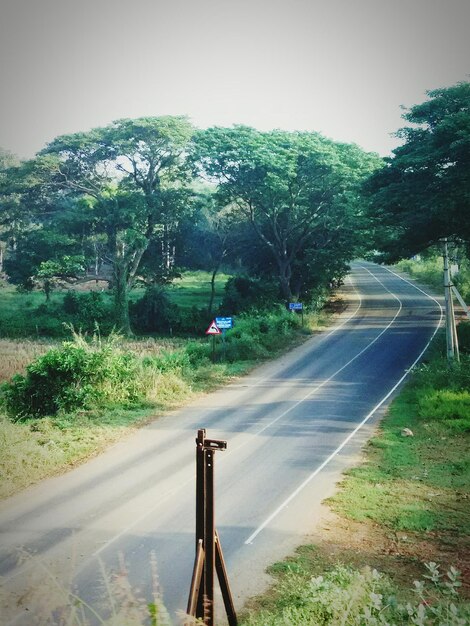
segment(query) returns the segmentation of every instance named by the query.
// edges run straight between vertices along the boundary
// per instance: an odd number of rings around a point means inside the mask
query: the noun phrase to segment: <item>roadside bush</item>
[[[440,572],[438,564],[432,563],[425,564],[426,570],[422,580],[414,581],[412,589],[404,593],[394,588],[387,577],[373,569],[365,568],[362,572],[339,566],[321,576],[312,577],[301,571],[293,571],[283,576],[278,585],[278,595],[275,608],[271,610],[262,610],[250,616],[243,622],[243,626],[336,626],[340,624],[347,626],[413,625],[418,626],[462,626],[467,623],[470,616],[470,606],[459,595],[460,573],[452,566],[444,577]]]
[[[246,276],[235,276],[228,279],[224,289],[225,293],[223,299],[220,309],[227,315],[236,314],[255,308],[264,308],[272,305],[278,298],[279,292],[277,284],[264,280],[253,278]]]
[[[143,362],[144,366],[151,367],[157,371],[162,373],[173,372],[184,374],[189,369],[191,365],[189,357],[185,350],[181,350],[168,351],[164,351],[156,357],[146,357]]]
[[[179,325],[179,312],[177,306],[171,303],[164,289],[160,286],[152,286],[147,288],[143,297],[136,302],[130,304],[129,313],[130,311],[131,324],[137,332],[146,333],[165,333],[172,334],[174,329]]]
[[[196,341],[189,341],[185,347],[185,351],[189,359],[191,366],[196,367],[201,367],[206,366],[210,363],[211,353],[211,347],[209,343],[205,342],[204,343]]]
[[[115,347],[112,342],[88,344],[80,340],[73,342],[64,342],[60,348],[55,348],[37,359],[26,368],[26,376],[15,375],[10,383],[5,383],[2,387],[2,400],[9,415],[15,420],[31,417],[35,418],[113,403],[135,403],[143,400],[145,396],[145,380],[138,362],[132,354],[122,352]]]
[[[258,312],[258,315],[247,315],[238,317],[234,328],[227,331],[225,338],[225,353],[227,360],[232,362],[238,360],[250,360],[264,358],[284,345],[291,337],[294,329],[299,327],[300,321],[297,315],[290,313],[280,307],[277,311],[269,313]]]
[[[446,426],[450,428],[455,432],[470,432],[470,393],[466,391],[438,390],[428,390],[424,392],[418,392],[417,397],[420,417],[426,420],[437,420],[447,422]]]
[[[470,389],[470,356],[462,355],[460,362],[449,364],[445,357],[435,358],[428,364],[421,365],[416,371],[413,381],[414,386],[431,390],[450,389],[448,390],[464,391]]]
[[[461,352],[466,354],[470,354],[470,321],[466,321],[459,324],[458,323],[457,330],[459,344],[459,348]]]

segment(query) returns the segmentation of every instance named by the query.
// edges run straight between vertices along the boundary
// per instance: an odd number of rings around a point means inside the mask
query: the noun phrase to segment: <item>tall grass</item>
[[[162,602],[155,554],[151,552],[149,565],[151,580],[151,593],[149,597],[144,597],[140,590],[132,586],[123,554],[118,555],[118,569],[111,572],[99,561],[101,580],[97,581],[101,589],[99,603],[89,603],[80,596],[73,585],[74,567],[72,562],[69,572],[58,575],[37,556],[26,554],[20,554],[21,561],[33,565],[26,572],[21,597],[6,597],[5,620],[12,624],[16,620],[9,621],[14,614],[20,612],[23,606],[27,604],[32,623],[36,626],[105,626],[170,626],[171,620]]]
[[[443,261],[442,257],[438,251],[424,258],[404,260],[400,261],[397,265],[399,269],[406,272],[414,278],[432,287],[438,292],[443,292]],[[470,263],[468,259],[464,257],[461,261],[459,271],[452,277],[453,281],[468,306],[470,300]]]
[[[53,341],[41,340],[36,341],[30,340],[17,341],[6,339],[0,339],[0,383],[8,380],[17,374],[23,374],[29,364],[41,355],[46,353],[54,345]]]

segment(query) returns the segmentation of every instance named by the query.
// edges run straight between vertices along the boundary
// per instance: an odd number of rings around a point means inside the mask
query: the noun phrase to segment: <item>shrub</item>
[[[68,316],[64,321],[67,321],[84,332],[93,332],[97,324],[100,328],[101,332],[107,333],[111,332],[113,315],[110,303],[106,302],[104,297],[101,292],[92,291],[87,293],[80,294],[74,291],[68,291],[65,295],[62,304],[62,312]]]
[[[459,344],[459,348],[462,353],[470,354],[470,321],[466,321],[460,323],[457,327],[457,331]]]
[[[278,299],[278,288],[276,284],[265,280],[252,278],[245,276],[236,276],[228,279],[225,288],[225,292],[221,306],[221,311],[230,314],[237,314],[255,307],[262,308],[269,306]]]
[[[63,308],[65,313],[70,314],[75,314],[79,312],[80,302],[78,293],[70,289],[65,295],[63,301]]]
[[[424,418],[445,421],[452,420],[453,423],[449,425],[455,430],[462,432],[470,432],[470,393],[466,391],[438,390],[428,390],[423,393],[418,393],[418,397],[419,415]]]
[[[417,370],[414,379],[414,385],[417,387],[433,389],[437,390],[441,389],[460,390],[466,390],[470,389],[470,357],[466,355],[462,355],[460,362],[449,363],[445,357],[437,358],[433,359],[429,364],[422,365]]]
[[[427,572],[420,581],[414,581],[413,589],[404,593],[394,588],[386,576],[370,568],[359,571],[339,566],[321,576],[308,578],[305,572],[292,570],[283,577],[278,586],[279,594],[275,609],[270,611],[264,610],[252,615],[244,622],[244,626],[335,626],[340,624],[351,626],[409,625],[422,626],[462,626],[467,623],[470,616],[469,604],[459,597],[460,572],[451,566],[445,577],[439,572],[439,566],[434,563],[425,564]]]
[[[115,347],[112,342],[89,344],[80,339],[73,342],[64,342],[61,347],[53,349],[37,359],[27,367],[25,376],[18,375],[2,386],[2,399],[9,414],[14,420],[30,417],[38,417],[88,408],[114,402],[131,403],[144,399],[145,376],[142,376],[137,359],[130,353],[122,352]]]
[[[130,313],[131,323],[138,332],[149,333],[153,333],[162,332],[171,334],[179,321],[179,314],[177,306],[171,303],[164,289],[160,286],[152,286],[147,288],[143,297],[136,302],[130,305]]]
[[[185,345],[185,350],[190,362],[191,366],[196,367],[208,366],[211,356],[211,346],[206,342],[190,341]]]

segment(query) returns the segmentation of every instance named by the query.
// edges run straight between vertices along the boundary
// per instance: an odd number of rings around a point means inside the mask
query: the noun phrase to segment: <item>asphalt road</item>
[[[216,453],[216,520],[237,607],[266,584],[265,566],[290,553],[313,528],[321,500],[332,492],[342,470],[357,459],[357,454],[412,364],[418,359],[438,327],[442,316],[440,304],[411,283],[381,267],[367,263],[356,263],[346,285],[350,305],[333,328],[313,338],[283,357],[254,370],[248,377],[153,422],[97,458],[59,478],[48,480],[0,504],[0,575],[2,579],[0,624],[26,625],[61,593],[52,578],[56,577],[65,588],[71,580],[75,593],[99,610],[106,592],[101,581],[101,568],[117,571],[120,557],[125,560],[128,578],[150,602],[153,587],[150,565],[156,561],[160,593],[173,619],[177,609],[185,609],[194,556],[195,437],[198,428],[206,428],[208,437],[228,440],[228,450]]]

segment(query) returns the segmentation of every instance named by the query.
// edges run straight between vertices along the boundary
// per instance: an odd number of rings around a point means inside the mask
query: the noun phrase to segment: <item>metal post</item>
[[[205,553],[204,535],[205,523],[206,497],[206,484],[205,457],[204,442],[206,433],[205,429],[199,429],[196,441],[196,561],[197,559],[197,552],[199,544],[201,544]],[[204,584],[206,563],[205,558],[201,569],[202,583],[198,590],[196,615],[202,616],[204,612]]]
[[[220,540],[217,531],[215,532],[216,546],[216,570],[221,590],[229,626],[237,626],[237,619],[232,596],[228,581],[228,578]]]
[[[214,485],[214,462],[216,450],[225,450],[227,446],[227,441],[207,439],[205,429],[199,429],[196,441],[196,553],[187,607],[187,616],[201,618],[206,626],[215,626],[214,582],[216,573],[218,578],[228,619],[229,626],[237,626],[237,619],[230,590],[220,542],[215,526]]]
[[[214,626],[214,584],[215,562],[215,534],[214,511],[214,451],[209,449],[205,449],[206,463],[206,483],[205,518],[204,541],[205,556],[204,581],[205,592],[204,603],[204,623],[208,626]]]
[[[458,344],[455,320],[452,292],[452,284],[449,266],[448,243],[447,237],[446,239],[445,237],[443,247],[444,273],[445,313],[446,311],[446,335],[447,357],[449,361],[455,358],[459,361],[459,355]]]
[[[452,306],[451,284],[449,267],[448,246],[447,239],[445,237],[443,247],[444,273],[444,288],[445,302],[446,324],[446,336],[447,358],[449,360],[453,360],[455,355],[454,350],[454,341]]]

